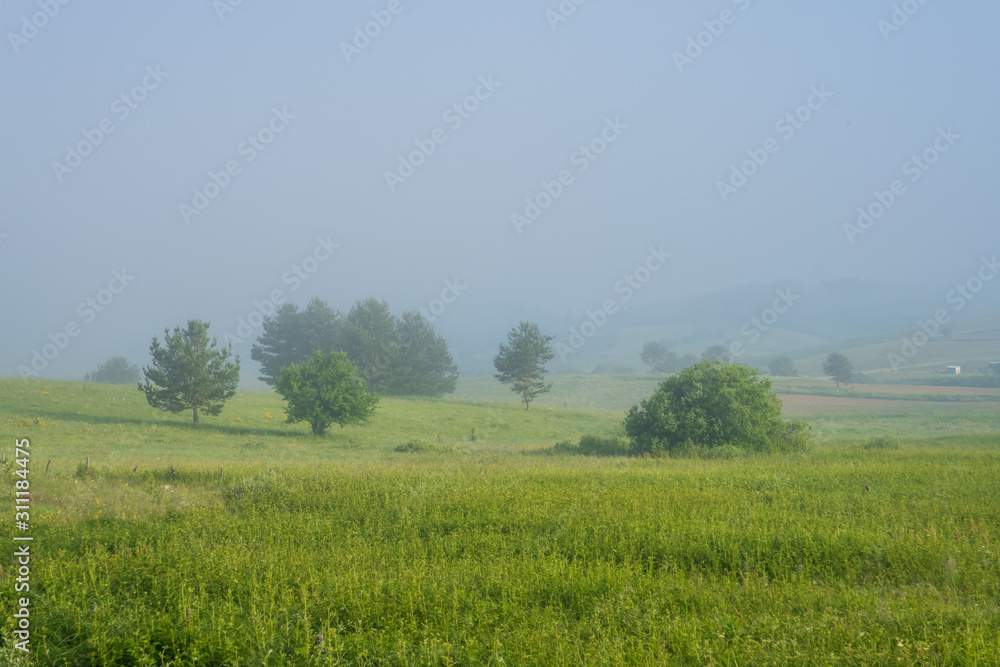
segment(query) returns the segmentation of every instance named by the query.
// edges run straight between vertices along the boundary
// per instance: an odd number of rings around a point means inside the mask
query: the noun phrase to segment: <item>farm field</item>
[[[590,433],[617,433],[629,397],[651,394],[657,380],[639,376],[554,376],[554,392],[526,412],[511,393],[465,380],[454,400],[383,399],[371,425],[332,430],[324,439],[283,421],[283,403],[273,394],[242,393],[195,431],[188,416],[153,411],[135,388],[52,381],[0,380],[0,422],[8,440],[4,497],[10,499],[13,438],[31,438],[34,547],[31,592],[36,663],[55,665],[830,665],[849,664],[996,665],[1000,659],[1000,486],[1000,409],[980,392],[954,392],[977,400],[943,401],[782,394],[787,414],[809,418],[820,437],[814,450],[804,454],[715,460],[591,457],[555,453],[554,444]],[[868,437],[896,434],[900,449],[865,449]],[[4,636],[13,628],[11,596],[3,596]],[[12,560],[6,557],[0,583],[13,588]],[[568,405],[567,386],[595,406]],[[1,517],[5,536],[13,534],[12,510]]]

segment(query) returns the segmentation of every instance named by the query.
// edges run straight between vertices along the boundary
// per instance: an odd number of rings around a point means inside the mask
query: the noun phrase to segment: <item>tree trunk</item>
[[[199,419],[198,408],[199,407],[195,406],[193,408],[193,418],[194,426],[199,428],[200,424]]]

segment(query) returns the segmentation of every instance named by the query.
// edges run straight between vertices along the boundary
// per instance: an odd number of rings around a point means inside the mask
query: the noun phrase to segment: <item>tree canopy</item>
[[[193,422],[196,427],[200,425],[199,412],[215,416],[220,413],[226,401],[235,395],[239,379],[240,359],[230,360],[232,345],[219,349],[216,338],[208,339],[209,322],[189,320],[185,329],[176,326],[172,335],[168,329],[164,330],[164,348],[154,335],[150,348],[153,364],[143,369],[146,382],[138,384],[138,388],[144,391],[149,405],[175,414],[188,409],[193,410]]]
[[[387,303],[373,298],[357,301],[346,316],[315,297],[302,312],[293,304],[285,304],[271,317],[264,319],[264,330],[251,350],[251,357],[261,364],[261,380],[274,386],[283,369],[293,364],[305,363],[317,349],[323,352],[344,351],[370,391],[386,395],[413,395],[440,396],[454,391],[458,375],[458,369],[451,356],[445,339],[436,333],[428,321],[415,310],[397,317],[392,314]]]
[[[728,348],[722,345],[711,345],[702,353],[701,358],[702,361],[718,361],[726,363],[730,363],[732,360],[732,355]]]
[[[290,365],[307,361],[315,350],[329,352],[340,347],[340,338],[343,315],[332,309],[322,300],[314,297],[304,311],[300,311],[297,305],[289,303],[283,304],[274,315],[264,318],[263,331],[251,349],[251,358],[261,364],[261,372],[259,379],[273,386],[282,370]]]
[[[378,402],[378,396],[367,391],[364,381],[357,376],[356,369],[343,352],[324,353],[318,350],[313,353],[305,364],[293,364],[282,371],[276,384],[276,391],[289,403],[286,409],[287,423],[308,422],[314,435],[323,435],[329,426],[335,423],[341,426],[366,423],[375,410]]]
[[[797,369],[793,360],[788,355],[780,355],[772,358],[768,365],[768,370],[772,375],[782,377],[794,377],[798,375]]]
[[[458,375],[458,367],[454,362],[444,338],[435,332],[424,316],[417,311],[404,313],[396,322],[397,349],[395,358],[390,361],[383,384],[384,393],[391,395],[414,395],[439,397],[455,391]]]
[[[847,383],[851,382],[853,374],[853,368],[851,363],[846,356],[839,352],[835,352],[830,354],[824,362],[823,367],[823,372],[834,380],[838,389],[841,383]]]
[[[772,389],[770,380],[760,376],[756,369],[744,365],[702,361],[663,381],[653,395],[628,411],[623,423],[633,451],[642,454],[661,454],[702,451],[724,446],[753,451],[793,448],[801,443],[802,424],[788,424],[781,419],[781,402]]]
[[[500,345],[499,351],[492,362],[498,372],[494,377],[502,383],[509,385],[513,392],[520,394],[527,410],[531,408],[529,403],[541,394],[551,390],[551,383],[547,384],[543,380],[546,373],[545,364],[553,359],[554,355],[550,343],[555,336],[543,335],[536,324],[522,321],[519,326],[508,333],[508,343]]]
[[[389,393],[384,390],[390,388],[390,367],[400,357],[401,347],[397,334],[397,324],[387,302],[369,298],[362,301],[357,301],[348,313],[344,322],[343,349],[357,368],[358,373],[365,381],[369,389],[378,393]]]
[[[665,347],[662,343],[651,341],[645,344],[640,357],[643,362],[651,366],[651,371],[655,373],[672,373],[677,372],[697,362],[698,358],[691,354],[685,354],[681,356]]]
[[[141,369],[136,365],[131,364],[125,356],[116,356],[99,365],[96,370],[84,376],[84,381],[88,382],[112,384],[129,384],[138,383],[141,377]]]

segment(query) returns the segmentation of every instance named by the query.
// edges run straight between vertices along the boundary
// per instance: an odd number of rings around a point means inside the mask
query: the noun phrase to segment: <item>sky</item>
[[[765,282],[857,279],[924,288],[941,297],[999,251],[996,175],[1000,5],[990,2],[847,0],[829,3],[749,0],[673,3],[646,0],[482,3],[406,0],[343,3],[212,0],[152,3],[9,0],[0,10],[0,113],[5,131],[0,166],[1,375],[76,379],[116,353],[145,364],[151,337],[194,318],[209,320],[216,335],[251,333],[234,346],[251,370],[250,346],[275,298],[303,305],[318,296],[342,311],[368,295],[388,301],[394,312],[423,308],[456,350],[469,341],[501,340],[520,320],[586,316],[608,302],[623,310]]]

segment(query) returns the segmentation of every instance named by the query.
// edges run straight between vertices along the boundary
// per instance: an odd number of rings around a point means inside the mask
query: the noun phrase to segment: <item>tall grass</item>
[[[324,439],[279,423],[280,405],[271,395],[244,395],[197,432],[181,419],[154,413],[121,387],[79,391],[73,383],[7,384],[0,420],[11,437],[32,437],[33,549],[31,598],[34,663],[48,665],[758,665],[857,664],[995,665],[1000,663],[1000,496],[1000,449],[994,433],[898,439],[898,448],[865,448],[868,437],[825,437],[812,452],[718,460],[619,457],[619,413],[427,401],[389,401],[370,430],[344,429]],[[561,440],[582,441],[588,450],[540,457]],[[13,595],[0,596],[5,639],[13,627]],[[6,557],[0,587],[13,590],[13,563]],[[10,498],[9,458],[0,492]],[[48,476],[38,464],[54,459]],[[77,467],[89,451],[92,465]]]

